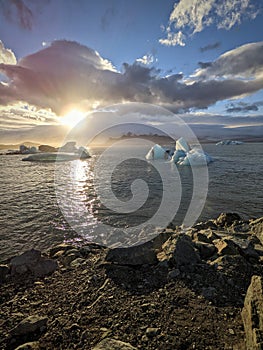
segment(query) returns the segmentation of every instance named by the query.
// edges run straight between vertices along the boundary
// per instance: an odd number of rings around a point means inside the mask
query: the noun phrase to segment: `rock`
[[[207,231],[203,230],[202,230],[200,231],[199,231],[195,233],[194,232],[193,239],[195,241],[205,243],[212,243],[211,238],[210,240],[204,232],[207,232]],[[209,233],[213,232],[209,230],[208,230],[208,234]]]
[[[259,239],[262,245],[263,243],[263,217],[260,218],[256,220],[254,220],[250,222],[251,231],[256,234],[256,235]]]
[[[176,280],[180,275],[181,274],[179,269],[173,269],[175,270],[171,270],[168,274],[167,277],[168,281],[171,280]]]
[[[23,344],[17,347],[15,350],[38,350],[39,348],[39,342],[29,342],[24,344]]]
[[[19,274],[23,274],[28,272],[32,273],[36,277],[41,277],[52,273],[59,267],[56,261],[42,257],[40,251],[32,249],[32,250],[27,251],[21,255],[15,257],[10,261],[11,275]]]
[[[194,246],[198,249],[200,256],[202,259],[206,260],[215,254],[217,250],[215,246],[212,244],[200,242],[195,242]]]
[[[75,267],[76,268],[81,266],[86,260],[82,258],[78,258],[74,260],[70,263],[71,268],[72,267]]]
[[[216,220],[216,224],[221,227],[228,227],[240,221],[241,221],[241,217],[236,213],[221,213],[217,219]]]
[[[49,251],[49,253],[50,257],[54,257],[55,254],[60,251],[64,252],[64,253],[69,250],[75,249],[75,246],[69,244],[63,243],[58,245],[54,247],[52,247]]]
[[[130,344],[117,340],[109,338],[105,338],[98,344],[94,347],[93,346],[92,350],[135,350],[137,349]]]
[[[237,247],[233,241],[229,239],[217,239],[219,240],[214,240],[214,242],[213,242],[216,248],[217,248],[218,254],[223,255],[238,255],[239,253]]]
[[[27,335],[31,333],[39,332],[43,332],[46,328],[46,326],[48,319],[47,317],[42,317],[37,315],[33,315],[28,317],[24,319],[15,327],[9,333],[13,336],[20,336]]]
[[[206,288],[202,288],[202,294],[204,297],[205,298],[209,300],[213,300],[215,298],[216,294],[216,288],[212,287],[208,287]]]
[[[252,350],[258,350],[263,349],[263,282],[262,277],[258,276],[252,276],[251,283],[247,291],[244,303],[244,307],[242,311],[242,317],[244,325],[246,344],[247,349]]]
[[[148,338],[152,338],[159,334],[160,332],[160,328],[152,328],[150,327],[146,329],[146,335]]]
[[[179,269],[182,266],[187,266],[194,265],[200,262],[200,258],[199,255],[194,248],[191,240],[188,236],[184,235],[180,235],[177,239],[174,252],[173,255],[172,260]]]
[[[152,242],[147,242],[138,246],[134,246],[126,248],[118,248],[110,249],[106,257],[106,261],[116,263],[120,265],[144,265],[148,264],[150,265],[158,263],[157,257]]]
[[[6,281],[6,279],[9,273],[9,267],[6,265],[0,265],[0,284]]]

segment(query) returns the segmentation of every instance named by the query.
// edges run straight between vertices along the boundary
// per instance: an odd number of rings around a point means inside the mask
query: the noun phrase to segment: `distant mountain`
[[[12,149],[13,150],[19,149],[20,145],[22,144],[26,146],[27,147],[33,147],[33,146],[37,147],[41,144],[37,143],[28,141],[26,142],[25,142],[17,144],[0,144],[0,150]]]

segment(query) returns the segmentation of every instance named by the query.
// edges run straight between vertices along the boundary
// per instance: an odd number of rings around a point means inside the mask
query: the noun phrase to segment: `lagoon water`
[[[147,181],[149,192],[145,204],[133,213],[117,213],[107,208],[101,204],[94,186],[94,165],[104,149],[99,148],[92,150],[93,157],[84,161],[75,161],[58,164],[60,177],[57,183],[59,194],[59,200],[66,209],[67,218],[65,218],[57,202],[56,187],[54,183],[54,163],[38,163],[22,162],[23,155],[1,156],[0,161],[1,172],[0,209],[1,213],[0,224],[0,261],[31,248],[46,249],[52,245],[65,241],[75,242],[88,240],[92,240],[96,231],[97,222],[103,222],[113,227],[135,227],[152,217],[159,207],[163,192],[162,179],[151,163],[135,158],[122,162],[111,175],[106,164],[100,168],[99,178],[102,189],[109,181],[117,199],[126,202],[131,199],[131,183],[138,178]],[[205,220],[216,217],[222,212],[238,212],[244,219],[263,216],[263,143],[249,143],[244,145],[217,146],[213,144],[203,144],[203,149],[214,158],[215,162],[208,166],[209,180],[209,189],[203,210],[197,221]],[[192,192],[192,174],[191,169],[185,167],[178,170],[172,169],[171,164],[167,163],[167,171],[178,171],[181,182],[182,198],[174,220],[174,224],[181,224],[191,200]],[[68,174],[74,170],[74,183],[69,183]],[[77,219],[77,230],[73,229],[69,223]],[[147,150],[138,146],[138,151],[140,155],[146,154]],[[118,159],[118,151],[111,155],[114,159]],[[172,207],[175,203],[165,203],[167,207]],[[83,211],[89,213],[84,216]]]

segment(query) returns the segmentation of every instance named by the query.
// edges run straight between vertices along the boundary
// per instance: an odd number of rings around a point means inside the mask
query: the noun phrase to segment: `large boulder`
[[[6,265],[0,265],[0,284],[4,282],[5,282],[6,279],[9,273],[9,267]]]
[[[121,265],[144,265],[148,264],[150,265],[158,263],[158,259],[157,258],[156,253],[153,242],[150,241],[140,245],[124,248],[116,248],[109,250],[109,251],[106,257],[106,261],[115,263]]]
[[[182,266],[191,267],[189,266],[194,265],[200,262],[200,257],[197,250],[194,248],[193,243],[189,237],[183,234],[183,235],[178,236],[173,254],[172,260],[179,269]]]
[[[48,319],[47,317],[43,317],[36,315],[32,315],[34,316],[29,316],[21,321],[21,322],[10,331],[11,336],[24,336],[29,335],[36,332],[43,332],[46,328],[47,323]]]
[[[245,334],[246,340],[246,348],[250,350],[259,350],[263,349],[263,281],[261,276],[252,276],[251,283],[247,291],[244,303],[244,307],[242,311],[242,317],[244,325]]]
[[[216,220],[216,224],[220,227],[228,227],[240,221],[241,219],[241,217],[236,213],[221,213],[217,219]]]
[[[104,339],[94,347],[93,346],[92,350],[135,350],[137,349],[130,344],[118,340],[107,338],[106,338]]]
[[[58,267],[58,263],[54,260],[42,257],[40,251],[32,249],[32,250],[27,251],[21,255],[15,257],[11,259],[10,264],[11,271],[11,275],[19,274],[20,275],[26,273],[32,273],[36,277],[41,277],[53,273]]]
[[[255,220],[254,220],[250,222],[251,231],[256,234],[256,235],[261,242],[262,245],[263,243],[263,217],[260,218]]]

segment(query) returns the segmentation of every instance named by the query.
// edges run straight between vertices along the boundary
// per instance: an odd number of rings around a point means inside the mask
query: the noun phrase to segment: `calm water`
[[[116,228],[135,227],[153,216],[159,207],[164,189],[162,183],[162,179],[151,163],[135,158],[123,161],[111,175],[109,169],[112,162],[118,158],[118,152],[113,153],[103,164],[99,170],[100,185],[105,186],[105,196],[107,196],[107,185],[110,184],[117,199],[126,202],[132,199],[131,186],[132,182],[139,178],[147,181],[149,192],[145,204],[138,209],[131,213],[117,213],[103,206],[98,197],[93,184],[94,174],[94,165],[99,157],[102,149],[94,149],[92,158],[85,161],[76,161],[58,164],[59,174],[58,185],[59,199],[67,213],[68,222],[77,222],[77,232],[72,229],[64,217],[58,204],[54,183],[54,164],[22,162],[22,156],[0,156],[1,178],[0,208],[1,212],[0,225],[0,261],[24,250],[31,248],[45,249],[56,243],[64,241],[73,241],[92,240],[98,222],[103,222]],[[263,182],[262,178],[263,170],[263,143],[226,146],[217,146],[209,144],[203,146],[204,150],[215,158],[215,162],[209,165],[209,190],[204,209],[198,220],[202,220],[217,216],[220,212],[235,211],[245,218],[263,216]],[[171,164],[167,162],[167,171],[174,171],[181,179],[182,198],[174,220],[174,224],[181,224],[191,200],[193,185],[192,181],[193,175],[190,168],[172,169]],[[138,154],[143,155],[148,150],[138,147]],[[166,203],[167,208],[173,207],[175,203]],[[75,178],[70,183],[69,178]]]

